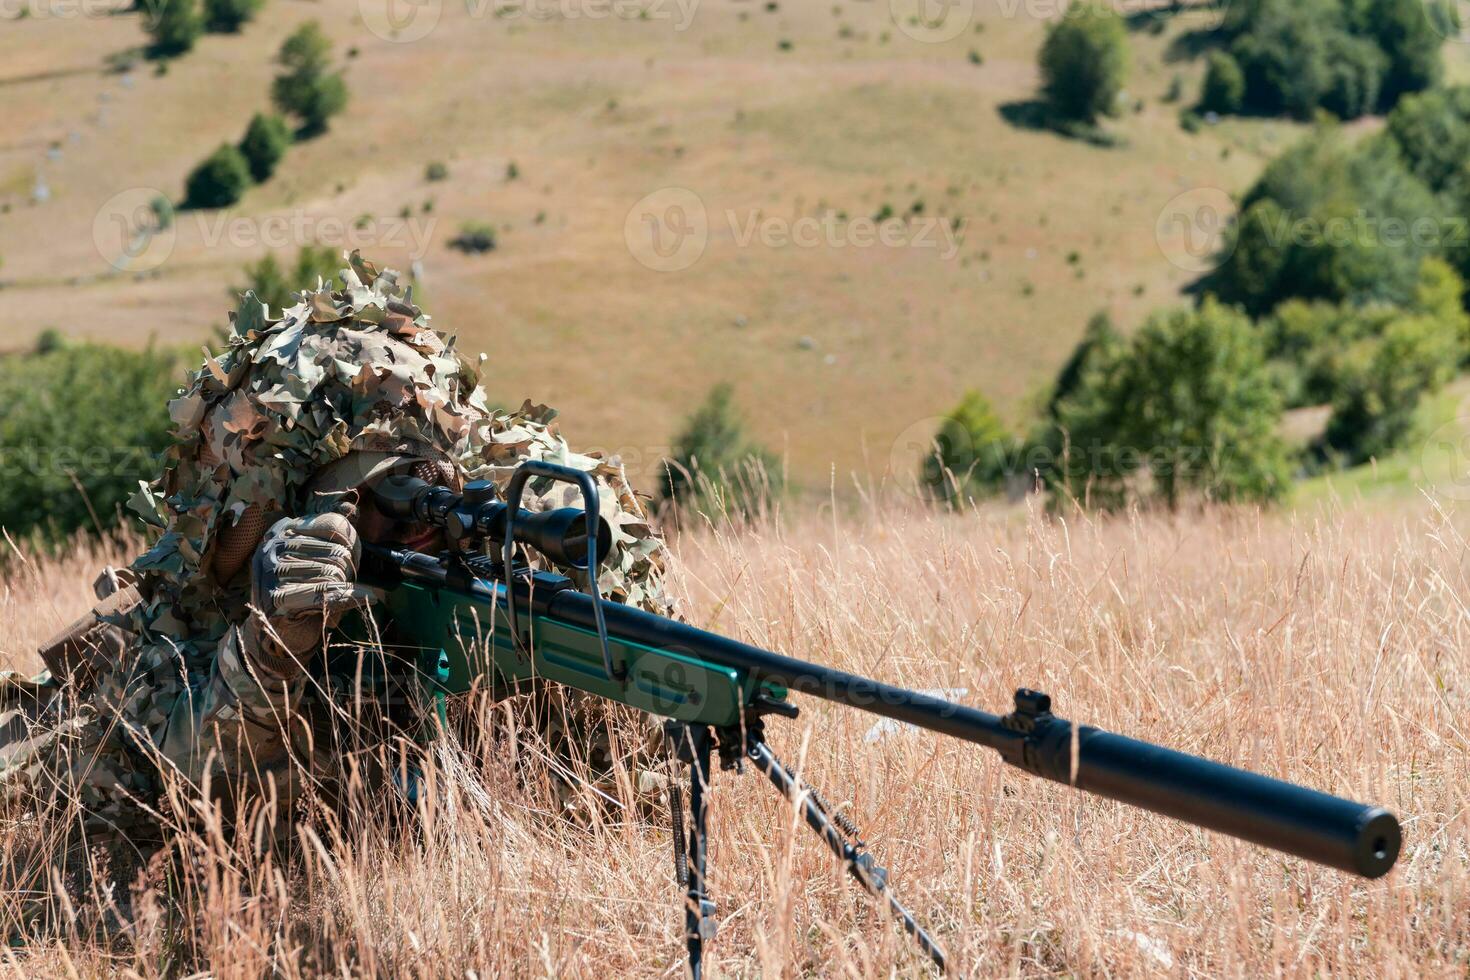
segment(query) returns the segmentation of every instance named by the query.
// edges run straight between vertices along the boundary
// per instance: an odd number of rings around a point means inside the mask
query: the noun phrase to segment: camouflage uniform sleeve
[[[289,725],[309,680],[301,674],[287,681],[252,666],[244,650],[240,630],[232,628],[221,641],[207,676],[198,685],[187,688],[175,699],[159,746],[163,756],[185,776],[198,785],[208,775],[212,780],[227,779],[262,783],[270,772],[284,773],[289,758],[290,736]]]

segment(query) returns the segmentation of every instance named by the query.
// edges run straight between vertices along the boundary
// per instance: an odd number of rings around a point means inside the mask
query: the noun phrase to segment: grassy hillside
[[[794,654],[921,687],[959,689],[957,700],[994,711],[1023,683],[1049,691],[1066,716],[1394,808],[1405,822],[1405,851],[1391,876],[1369,884],[1009,771],[988,753],[955,741],[909,733],[870,734],[873,718],[804,701],[801,720],[772,722],[772,745],[858,820],[901,894],[970,976],[1464,976],[1470,908],[1470,773],[1464,724],[1470,656],[1464,527],[1421,505],[1395,514],[1324,511],[1298,517],[1217,510],[1180,519],[987,521],[881,504],[837,523],[815,513],[741,536],[692,535],[679,541],[679,586],[693,621]],[[534,742],[485,758],[449,749],[418,834],[407,834],[365,801],[366,822],[347,830],[320,814],[301,833],[293,870],[208,832],[178,835],[190,872],[173,883],[179,906],[168,915],[155,889],[129,944],[105,949],[64,933],[54,945],[4,951],[17,975],[412,976],[678,976],[681,901],[673,884],[666,814],[630,820],[619,809],[588,825],[558,816]],[[713,888],[723,916],[710,967],[717,975],[922,975],[901,931],[853,888],[760,778],[720,773],[713,801]],[[0,613],[17,627],[0,638],[0,664],[33,667],[29,649],[84,602],[82,585],[103,556],[84,554],[14,569],[0,583]],[[0,827],[0,865],[15,874],[22,837],[38,827]],[[79,902],[77,922],[86,923],[101,899]],[[5,890],[0,915],[5,920],[22,896]]]
[[[882,473],[892,455],[907,474],[912,432],[976,385],[1010,411],[1053,372],[1096,309],[1109,306],[1124,324],[1174,299],[1192,274],[1166,261],[1154,236],[1157,218],[1175,196],[1196,187],[1239,191],[1296,131],[1291,124],[1236,119],[1189,136],[1163,97],[1177,72],[1192,99],[1200,64],[1173,60],[1180,36],[1211,15],[1179,15],[1162,34],[1134,31],[1131,93],[1143,106],[1111,125],[1127,145],[1107,150],[1006,123],[1000,109],[1035,95],[1034,55],[1044,30],[1023,5],[978,5],[973,24],[947,43],[920,43],[898,28],[884,3],[763,4],[717,0],[697,5],[685,31],[676,5],[661,5],[648,20],[493,17],[494,6],[443,4],[438,28],[423,40],[398,44],[373,35],[350,0],[305,4],[274,0],[242,36],[209,36],[159,78],[146,63],[126,74],[107,73],[103,60],[142,41],[137,14],[79,20],[31,17],[0,32],[0,87],[8,128],[0,149],[0,322],[5,347],[21,345],[44,327],[126,343],[202,340],[229,305],[221,287],[267,247],[259,242],[264,218],[295,222],[304,232],[285,232],[290,252],[328,219],[391,218],[410,207],[414,226],[366,232],[365,251],[404,266],[423,240],[424,299],[439,323],[490,355],[492,395],[507,402],[529,396],[561,406],[574,441],[624,451],[635,470],[660,454],[680,419],[716,380],[735,381],[739,402],[804,483],[826,488],[830,466]],[[273,181],[250,192],[234,213],[247,221],[219,241],[218,214],[181,214],[168,258],[145,276],[117,275],[102,254],[117,255],[116,194],[151,187],[177,199],[189,168],[266,106],[273,52],[297,23],[318,17],[344,54],[353,103],[326,136],[293,149]],[[741,242],[752,215],[786,220],[838,211],[853,219],[918,203],[926,215],[963,223],[958,248],[790,246]],[[630,213],[644,196],[671,186],[694,192],[710,219],[705,253],[685,271],[653,271],[632,258],[624,233]],[[489,220],[501,228],[498,251],[468,258],[448,247],[464,220]],[[429,160],[448,164],[448,181],[425,181]],[[27,203],[38,176],[50,187],[49,203]],[[1452,75],[1462,71],[1464,53],[1448,45]]]

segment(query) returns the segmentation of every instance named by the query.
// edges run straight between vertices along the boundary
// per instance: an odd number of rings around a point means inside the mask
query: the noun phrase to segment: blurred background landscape
[[[0,384],[13,408],[0,426],[8,486],[28,476],[72,498],[0,507],[7,528],[91,523],[71,491],[82,480],[104,522],[147,465],[107,483],[53,454],[97,407],[121,457],[159,442],[130,425],[179,380],[251,285],[276,308],[355,248],[413,280],[417,300],[468,352],[488,355],[483,379],[493,401],[553,404],[573,444],[619,454],[642,486],[660,492],[666,457],[733,472],[752,454],[783,475],[788,492],[851,497],[854,482],[927,483],[925,494],[950,502],[1011,499],[1033,489],[1100,507],[1134,500],[1359,498],[1457,480],[1463,465],[1458,369],[1470,347],[1461,276],[1470,263],[1465,211],[1470,61],[1453,6],[1409,0],[1080,5],[994,0],[797,3],[708,0],[369,3],[286,0],[14,0],[0,34],[6,136],[0,146]],[[152,352],[136,362],[80,344]]]

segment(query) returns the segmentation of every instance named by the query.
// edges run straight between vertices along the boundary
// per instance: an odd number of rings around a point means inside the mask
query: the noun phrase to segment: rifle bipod
[[[853,878],[875,897],[883,898],[896,918],[941,972],[947,972],[946,955],[888,887],[888,873],[869,853],[857,827],[844,815],[837,812],[781,762],[763,739],[763,727],[757,718],[744,729],[720,730],[718,745],[722,769],[743,771],[743,761],[751,761],[790,802],[800,807],[806,823],[834,854]],[[695,980],[702,977],[703,944],[716,935],[715,906],[707,887],[707,829],[712,750],[716,747],[715,734],[710,727],[670,722],[664,727],[676,759],[690,768],[689,830],[686,844],[682,794],[677,781],[669,785],[677,883],[686,890],[685,923],[690,975]],[[743,751],[735,751],[743,743]]]

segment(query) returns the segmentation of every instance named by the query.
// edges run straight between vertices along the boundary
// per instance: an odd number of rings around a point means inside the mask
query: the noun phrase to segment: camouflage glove
[[[246,653],[257,667],[286,680],[300,674],[307,659],[320,647],[326,630],[336,626],[344,614],[376,598],[376,590],[355,583],[360,552],[358,536],[346,513],[332,512],[301,518],[287,518],[276,523],[267,533],[255,555],[252,567],[252,609],[242,632]]]

